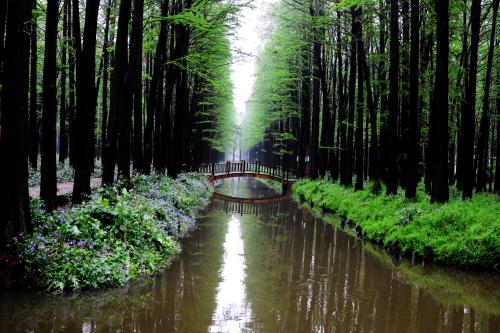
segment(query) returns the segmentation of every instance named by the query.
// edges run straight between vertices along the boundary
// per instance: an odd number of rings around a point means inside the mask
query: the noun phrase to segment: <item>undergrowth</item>
[[[32,214],[35,227],[33,234],[22,236],[15,241],[20,260],[26,271],[25,278],[27,283],[37,288],[45,288],[51,291],[75,290],[119,286],[136,277],[152,273],[167,265],[179,252],[178,240],[194,227],[196,212],[207,204],[210,194],[206,180],[194,174],[183,174],[175,180],[162,176],[136,176],[132,178],[130,190],[114,187],[96,190],[88,202],[70,208],[48,213],[43,210],[40,201],[33,201]]]
[[[500,197],[488,194],[476,194],[471,201],[462,201],[457,193],[453,193],[451,201],[443,205],[432,204],[422,188],[418,190],[417,200],[408,202],[403,193],[394,196],[376,195],[370,188],[356,192],[352,189],[347,189],[337,184],[322,180],[318,181],[302,180],[293,186],[293,192],[311,204],[341,215],[361,229],[364,236],[383,245],[393,247],[405,254],[413,255],[440,263],[455,266],[488,269],[499,269],[500,259]]]

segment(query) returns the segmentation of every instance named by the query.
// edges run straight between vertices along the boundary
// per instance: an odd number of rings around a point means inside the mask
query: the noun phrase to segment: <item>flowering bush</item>
[[[131,181],[131,190],[114,187],[97,190],[89,201],[66,210],[62,209],[49,214],[43,211],[40,201],[34,201],[32,211],[35,228],[32,234],[25,236],[21,235],[17,242],[19,256],[26,269],[26,280],[34,286],[58,291],[117,286],[122,285],[132,278],[153,272],[167,265],[179,252],[178,239],[194,227],[194,218],[197,211],[208,203],[210,194],[206,180],[194,174],[184,174],[173,180],[167,177],[155,176],[134,176]]]

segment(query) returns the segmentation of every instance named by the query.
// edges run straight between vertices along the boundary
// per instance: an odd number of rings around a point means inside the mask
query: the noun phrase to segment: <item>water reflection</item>
[[[199,228],[184,242],[182,255],[168,270],[154,278],[148,278],[121,289],[86,293],[73,297],[53,297],[34,294],[30,292],[0,293],[0,332],[178,332],[182,333],[215,332],[284,332],[288,333],[337,332],[500,332],[500,293],[498,276],[475,274],[425,265],[414,265],[407,261],[397,262],[373,245],[360,241],[345,231],[334,227],[297,206],[292,200],[285,198],[275,202],[268,208],[241,215],[220,209],[225,204],[214,201],[199,222]],[[332,223],[339,223],[332,216]]]
[[[239,178],[231,178],[220,180],[216,183],[215,188],[216,192],[224,195],[233,197],[242,198],[269,198],[278,196],[280,193],[274,189],[266,185],[265,181],[257,178],[247,177],[241,177]]]
[[[217,307],[213,316],[213,323],[209,329],[209,333],[234,333],[247,331],[246,328],[251,321],[251,310],[246,300],[246,294],[244,282],[246,276],[245,271],[246,270],[243,242],[241,237],[240,220],[233,215],[229,223],[224,245],[224,260],[221,275],[221,281],[218,287],[216,299]]]

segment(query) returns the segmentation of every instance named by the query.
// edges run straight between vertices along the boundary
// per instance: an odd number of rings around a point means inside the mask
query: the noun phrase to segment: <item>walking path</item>
[[[63,183],[59,183],[58,186],[58,196],[60,196],[72,193],[73,189],[73,182],[67,182]],[[40,198],[40,186],[35,186],[37,187],[30,187],[29,189],[29,193],[30,197],[36,199]],[[92,178],[90,182],[92,188],[100,187],[102,182],[101,183],[101,178]]]

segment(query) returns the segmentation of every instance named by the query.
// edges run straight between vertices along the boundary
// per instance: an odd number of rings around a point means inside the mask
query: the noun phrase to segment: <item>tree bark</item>
[[[409,78],[409,116],[408,147],[408,170],[407,183],[405,195],[407,199],[415,199],[418,181],[418,156],[420,140],[419,115],[419,70],[420,42],[419,38],[420,24],[420,0],[411,0],[411,38],[410,55]]]
[[[32,228],[30,217],[28,183],[28,108],[30,37],[28,33],[31,24],[33,4],[31,0],[8,0],[8,12],[6,28],[4,68],[3,78],[1,115],[2,131],[0,135],[0,181],[0,238],[9,239],[22,233],[30,232]],[[2,247],[7,243],[2,242]]]
[[[62,51],[61,62],[62,68],[61,72],[60,81],[60,113],[59,126],[60,130],[59,135],[59,162],[63,164],[65,163],[67,156],[67,134],[66,125],[67,111],[66,104],[67,106],[66,97],[67,69],[67,54],[68,32],[67,34],[68,26],[68,7],[70,4],[70,0],[63,0],[63,35],[61,53]]]
[[[107,141],[103,153],[103,183],[109,185],[114,182],[114,176],[115,166],[118,158],[118,175],[127,179],[130,177],[130,139],[131,121],[130,106],[125,99],[130,89],[129,85],[130,81],[128,75],[128,56],[127,52],[128,48],[128,26],[131,14],[131,0],[121,0],[119,12],[118,25],[113,71],[111,77],[110,111],[108,127]],[[116,123],[119,122],[119,131]]]
[[[476,191],[478,192],[482,192],[486,190],[487,174],[486,176],[488,146],[490,126],[490,112],[489,108],[490,98],[490,93],[493,59],[495,46],[497,15],[499,2],[494,0],[493,7],[493,16],[487,62],[484,84],[484,92],[482,104],[482,114],[480,123],[477,158],[478,162],[477,180]]]
[[[448,109],[449,81],[448,72],[449,48],[449,0],[435,0],[435,4],[437,24],[436,35],[437,40],[435,84],[434,97],[435,103],[432,111],[434,114],[434,132],[435,136],[431,149],[433,153],[432,184],[431,198],[432,202],[443,203],[449,201],[448,170],[448,154],[449,142]]]
[[[390,0],[390,34],[391,38],[390,43],[390,68],[389,72],[390,80],[389,109],[389,114],[387,130],[387,160],[386,191],[388,195],[396,194],[398,186],[397,150],[397,143],[398,139],[397,134],[397,130],[399,107],[399,33],[398,10],[398,0]]]
[[[30,98],[29,121],[29,158],[30,164],[33,169],[37,169],[38,161],[38,146],[39,142],[38,127],[38,94],[37,90],[38,76],[37,69],[38,49],[37,45],[38,39],[38,25],[36,16],[34,16],[32,21],[31,30],[31,56],[30,88]],[[33,0],[33,9],[37,9],[37,1]]]
[[[143,27],[144,5],[144,0],[134,0],[132,31],[130,53],[131,75],[131,81],[133,97],[133,107],[134,125],[133,129],[134,133],[133,138],[133,168],[137,171],[141,171],[143,162],[143,124],[142,115],[143,111],[142,107],[143,103],[143,96],[142,92],[143,88],[142,81],[142,72],[143,58],[142,54],[143,50]]]
[[[74,27],[76,27],[75,35],[76,43],[77,96],[77,100],[75,124],[74,128],[76,137],[75,142],[75,178],[72,199],[74,203],[78,203],[82,201],[86,195],[89,195],[91,190],[90,185],[91,170],[94,148],[94,128],[95,124],[92,120],[95,109],[95,103],[96,89],[95,85],[96,49],[96,39],[97,23],[100,0],[88,0],[86,8],[84,33],[83,40],[83,47],[79,48],[80,40],[79,23],[73,22]],[[78,13],[73,12],[73,16],[74,20],[78,20]]]
[[[467,84],[465,86],[465,97],[462,118],[463,147],[462,150],[462,187],[464,199],[471,199],[475,181],[474,166],[474,152],[475,130],[475,123],[476,119],[475,115],[476,93],[477,78],[478,58],[478,49],[480,28],[481,0],[472,0],[471,15],[471,33],[470,56]]]
[[[47,210],[52,211],[55,207],[55,203],[57,196],[57,179],[56,156],[56,128],[57,106],[57,92],[56,88],[57,70],[57,62],[56,58],[57,44],[57,29],[59,17],[59,0],[48,0],[45,33],[45,41],[44,64],[43,72],[42,121],[41,177],[40,192],[40,196],[44,202]]]
[[[355,143],[356,147],[356,158],[355,167],[356,175],[355,190],[363,190],[364,172],[364,126],[364,90],[364,73],[362,57],[363,52],[362,47],[363,47],[362,38],[362,26],[360,22],[362,13],[361,7],[355,8],[357,20],[356,21],[356,31],[355,35],[357,46],[358,73],[357,110],[356,141]]]

